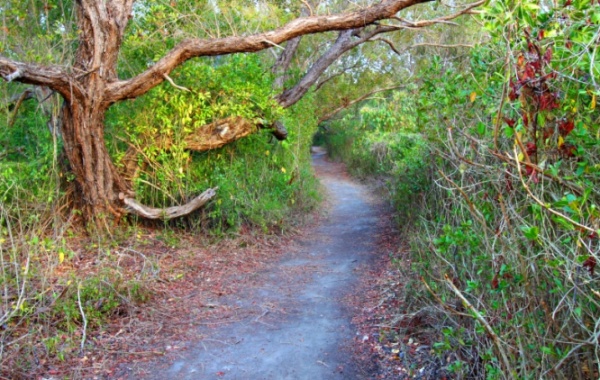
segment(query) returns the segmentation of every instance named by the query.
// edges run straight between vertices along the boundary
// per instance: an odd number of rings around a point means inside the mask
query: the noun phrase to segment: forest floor
[[[138,237],[133,248],[122,249],[118,264],[124,276],[154,270],[154,280],[148,285],[152,296],[140,305],[129,303],[102,328],[86,339],[86,350],[75,359],[59,362],[52,360],[41,363],[35,376],[26,378],[138,379],[366,379],[443,378],[443,373],[437,372],[442,364],[431,358],[428,342],[399,334],[396,325],[402,325],[403,287],[407,271],[398,271],[406,251],[392,220],[392,213],[371,189],[349,178],[343,164],[330,162],[321,151],[313,156],[315,170],[326,191],[327,199],[322,210],[315,213],[292,233],[274,237],[243,229],[238,235],[215,243],[199,237],[185,236],[171,240],[157,232]],[[81,262],[77,270],[90,271],[94,269]]]

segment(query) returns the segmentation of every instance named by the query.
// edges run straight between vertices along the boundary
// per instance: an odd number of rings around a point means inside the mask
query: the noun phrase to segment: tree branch
[[[71,75],[58,66],[41,66],[19,62],[0,56],[0,76],[7,82],[17,81],[22,83],[48,87],[61,94],[68,102],[74,97],[82,97],[82,90]]]
[[[154,208],[143,205],[134,199],[127,197],[122,193],[118,195],[123,201],[128,212],[149,219],[158,219],[167,220],[176,218],[187,215],[203,206],[216,196],[217,187],[205,191],[184,205],[165,208]]]
[[[353,105],[365,100],[371,96],[377,93],[383,92],[404,87],[403,85],[395,85],[397,86],[386,87],[388,88],[379,89],[375,90],[363,95],[358,98],[344,104],[323,116],[318,119],[318,124],[331,119],[334,116],[341,111],[348,108]]]
[[[360,62],[357,62],[352,65],[343,67],[340,71],[333,74],[324,79],[319,81],[316,85],[314,91],[316,92],[324,85],[328,82],[335,78],[340,76],[346,73],[346,72],[359,66]]]
[[[450,45],[430,43],[420,43],[409,46],[401,50],[397,49],[392,41],[383,37],[379,37],[369,41],[374,42],[383,42],[387,44],[397,55],[401,55],[407,51],[413,48],[424,46],[444,48],[453,48],[460,47],[473,48],[475,45],[467,44],[450,44]]]
[[[433,0],[386,0],[378,4],[363,9],[359,11],[334,15],[301,17],[290,22],[282,27],[268,32],[247,36],[233,36],[224,38],[208,39],[189,39],[182,42],[150,68],[137,76],[128,80],[114,82],[108,86],[105,100],[111,103],[140,96],[163,81],[163,74],[169,74],[175,68],[184,62],[196,57],[222,55],[247,52],[255,52],[269,48],[274,44],[279,44],[299,36],[337,30],[344,30],[360,28],[391,17],[401,10],[417,4],[428,2]]]
[[[293,57],[297,50],[299,46],[302,37],[301,36],[292,39],[288,41],[284,50],[278,58],[273,67],[272,71],[275,76],[273,87],[276,90],[280,90],[283,88],[285,79],[285,74],[289,68]]]
[[[332,63],[348,51],[365,42],[370,41],[376,36],[382,34],[407,28],[406,26],[398,25],[386,25],[378,24],[374,29],[368,30],[364,27],[341,31],[336,41],[311,67],[300,81],[293,87],[285,91],[276,98],[284,108],[289,107],[301,99],[311,87]],[[474,8],[484,3],[484,0],[479,1],[471,4],[459,11],[453,14],[435,19],[413,22],[409,21],[393,16],[389,17],[400,21],[405,24],[410,28],[420,28],[432,25],[438,23],[445,23],[460,16],[468,13]],[[390,41],[386,40],[387,43],[398,53],[397,49],[393,45]]]

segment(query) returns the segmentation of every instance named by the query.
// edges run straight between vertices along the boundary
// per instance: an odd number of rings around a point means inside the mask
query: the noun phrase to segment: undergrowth
[[[490,33],[490,43],[472,50],[467,60],[451,63],[435,58],[419,68],[419,86],[399,99],[405,115],[409,112],[409,122],[373,129],[366,120],[349,117],[328,130],[336,135],[328,137],[331,153],[342,152],[357,174],[386,175],[392,187],[407,196],[395,196],[400,215],[406,207],[419,207],[412,218],[401,218],[411,248],[406,261],[412,266],[398,268],[409,280],[403,287],[403,308],[391,319],[396,326],[380,333],[397,340],[405,333],[433,335],[433,353],[443,359],[444,370],[457,378],[472,379],[598,379],[600,356],[600,300],[597,264],[600,250],[599,229],[599,114],[595,103],[600,93],[596,79],[600,73],[594,43],[600,23],[598,6],[583,1],[552,9],[541,9],[530,1],[509,5],[499,1],[489,6],[480,21]],[[424,156],[412,150],[406,130],[418,131],[427,143]],[[395,165],[404,165],[404,156],[411,155],[417,169],[408,177],[395,171]],[[421,183],[423,202],[404,203],[414,194],[410,186]],[[395,98],[376,106],[388,110],[398,106]],[[407,139],[403,147],[394,141]]]

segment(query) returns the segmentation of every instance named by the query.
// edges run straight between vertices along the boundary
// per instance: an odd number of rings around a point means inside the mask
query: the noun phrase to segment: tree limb
[[[318,119],[318,124],[331,119],[334,116],[341,111],[348,108],[353,105],[365,100],[374,94],[395,89],[398,89],[404,87],[403,85],[397,85],[389,87],[375,90],[363,95],[358,98],[344,104],[323,116]]]
[[[142,204],[132,198],[127,197],[122,193],[118,195],[123,201],[126,206],[126,210],[130,213],[149,219],[158,219],[167,220],[187,215],[203,206],[216,196],[217,187],[205,191],[184,205],[165,208],[153,208]]]
[[[360,28],[391,17],[401,10],[417,4],[428,2],[433,0],[386,0],[380,3],[358,11],[333,15],[301,17],[275,30],[248,36],[235,36],[212,39],[189,39],[183,41],[147,70],[135,77],[128,80],[118,81],[109,84],[105,98],[108,103],[113,103],[121,100],[135,98],[145,93],[163,81],[163,74],[169,74],[175,68],[184,62],[196,57],[225,55],[234,53],[255,52],[269,48],[274,44],[279,44],[299,36],[337,30],[346,30]],[[480,5],[483,1],[476,3]]]
[[[0,75],[5,81],[10,82],[15,81],[27,84],[42,86],[46,86],[60,93],[67,101],[71,100],[73,96],[80,97],[83,92],[76,80],[68,73],[60,67],[56,66],[43,66],[19,62],[0,56]]]
[[[285,91],[276,98],[284,108],[289,107],[301,99],[311,87],[332,63],[348,51],[365,42],[373,40],[375,36],[407,28],[402,25],[387,25],[377,24],[376,28],[368,30],[364,27],[347,30],[340,32],[336,41],[310,68],[299,82],[293,87]],[[482,4],[485,0],[481,0],[469,5],[456,13],[435,19],[412,22],[393,16],[391,18],[398,20],[412,28],[420,28],[432,25],[438,23],[445,23],[460,16],[468,13],[474,8]],[[398,52],[390,41],[384,41],[391,45],[396,53]]]

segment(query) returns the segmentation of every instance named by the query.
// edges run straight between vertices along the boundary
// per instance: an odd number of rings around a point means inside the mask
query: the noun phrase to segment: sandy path
[[[328,192],[331,205],[327,218],[309,234],[297,242],[299,248],[290,250],[274,268],[256,274],[259,286],[246,289],[242,293],[220,300],[220,304],[239,310],[239,319],[234,323],[200,327],[198,333],[199,341],[191,345],[189,349],[159,363],[145,363],[151,367],[144,378],[154,379],[360,379],[347,348],[356,334],[350,323],[352,315],[341,299],[351,292],[364,268],[373,262],[375,237],[377,233],[377,210],[368,202],[369,195],[365,188],[347,178],[336,165],[327,162],[321,152],[314,155],[314,164],[319,177]]]

